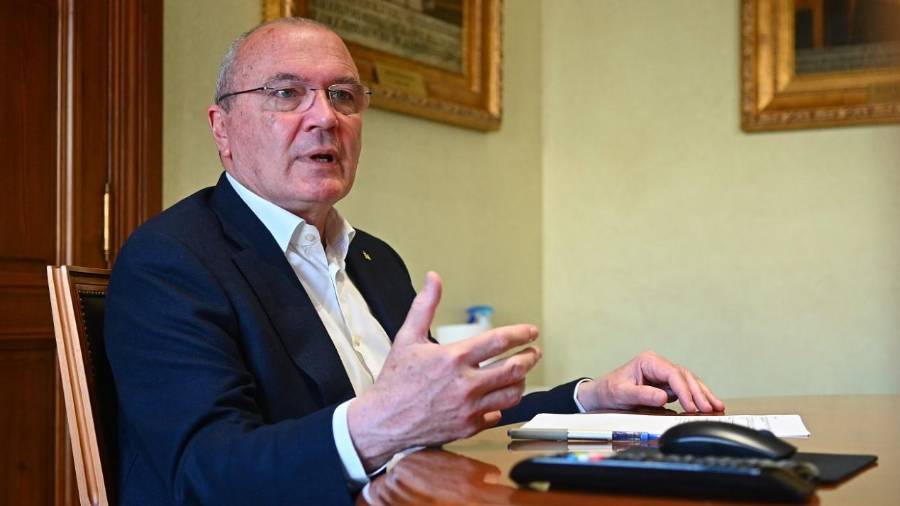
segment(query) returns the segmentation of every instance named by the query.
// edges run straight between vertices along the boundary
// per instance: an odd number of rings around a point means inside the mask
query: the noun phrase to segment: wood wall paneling
[[[159,0],[141,0],[117,3],[112,11],[113,22],[110,36],[114,41],[112,59],[114,69],[111,80],[111,93],[112,111],[120,111],[111,118],[111,131],[110,150],[112,154],[110,180],[113,217],[111,235],[113,261],[118,250],[132,230],[161,209],[162,195],[161,175],[162,155],[162,8]]]
[[[0,404],[4,408],[4,415],[0,417],[0,440],[5,454],[3,458],[4,466],[0,475],[0,503],[11,505],[40,505],[51,504],[54,498],[53,478],[54,468],[54,447],[55,379],[56,361],[52,344],[49,340],[19,340],[5,339],[0,342]]]
[[[75,504],[77,500],[56,362],[45,270],[47,264],[72,264],[97,267],[108,266],[103,250],[103,191],[109,181],[111,193],[112,257],[130,231],[161,208],[161,134],[162,0],[0,0],[0,68],[7,69],[0,91],[0,154],[0,186],[4,193],[0,201],[0,434],[0,504],[20,505]]]
[[[120,2],[95,0],[71,0],[73,7],[71,47],[72,66],[67,77],[71,83],[71,172],[67,187],[66,201],[72,206],[68,211],[71,227],[67,236],[68,242],[62,252],[65,259],[60,263],[73,263],[89,267],[106,267],[102,246],[103,193],[110,169],[110,120],[109,77],[112,71],[109,54],[113,49],[109,37],[109,11],[112,5]]]
[[[32,2],[0,1],[0,68],[8,70],[0,87],[0,116],[4,123],[0,133],[0,186],[5,194],[0,201],[0,407],[0,436],[3,442],[0,459],[0,504],[52,504],[55,494],[52,481],[55,470],[55,360],[46,283],[43,277],[44,266],[57,260],[57,161],[58,31],[60,11],[58,2],[45,0]]]

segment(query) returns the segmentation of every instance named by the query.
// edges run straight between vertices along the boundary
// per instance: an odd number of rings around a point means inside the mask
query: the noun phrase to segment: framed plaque
[[[741,28],[742,48],[742,129],[752,131],[894,122],[900,121],[900,0],[857,0],[849,1],[799,0],[742,0]]]
[[[358,67],[361,78],[373,91],[372,102],[373,106],[480,130],[497,130],[501,122],[501,53],[500,0],[263,0],[263,15],[266,20],[284,16],[301,16],[316,20],[334,29],[345,41]]]

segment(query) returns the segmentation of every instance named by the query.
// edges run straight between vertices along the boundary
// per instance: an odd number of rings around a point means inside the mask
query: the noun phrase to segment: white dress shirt
[[[345,258],[355,231],[333,208],[327,218],[325,248],[318,229],[301,218],[255,194],[226,173],[226,177],[237,193],[271,233],[309,296],[336,349],[356,395],[360,395],[372,385],[380,372],[391,346],[391,341],[378,321],[372,314],[366,301],[345,272]],[[347,421],[347,408],[352,399],[337,406],[332,419],[334,438],[349,484],[355,488],[364,484],[369,480],[350,437]]]
[[[372,385],[380,372],[391,346],[391,341],[378,321],[372,314],[365,300],[345,272],[345,258],[355,231],[333,208],[327,219],[326,228],[328,236],[323,247],[318,229],[301,218],[255,194],[226,173],[226,177],[239,196],[272,234],[310,298],[335,347],[356,394],[360,395]],[[347,420],[347,409],[352,399],[339,405],[333,414],[332,423],[334,438],[350,487],[357,488],[365,485],[371,476],[381,471],[384,467],[367,476],[350,436]],[[577,398],[578,385],[589,380],[585,378],[575,386],[573,399],[580,412],[586,411]]]

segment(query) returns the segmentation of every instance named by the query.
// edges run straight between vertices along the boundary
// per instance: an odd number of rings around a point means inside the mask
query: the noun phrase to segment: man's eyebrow
[[[359,79],[355,77],[351,76],[346,76],[334,80],[332,84],[361,84]]]
[[[306,81],[303,77],[296,74],[280,72],[275,74],[268,79],[267,82],[282,81]]]
[[[273,75],[265,82],[270,83],[281,81],[297,81],[301,83],[307,83],[310,81],[303,76],[291,73],[280,72]],[[334,80],[329,84],[361,84],[358,78],[347,75]]]

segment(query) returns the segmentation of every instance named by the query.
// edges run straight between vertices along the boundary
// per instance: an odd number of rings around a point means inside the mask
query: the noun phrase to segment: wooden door
[[[161,74],[162,0],[0,0],[0,169],[0,504],[21,505],[77,504],[56,361],[45,269],[47,264],[73,264],[95,267],[109,267],[119,246],[131,229],[159,210],[161,203]]]

